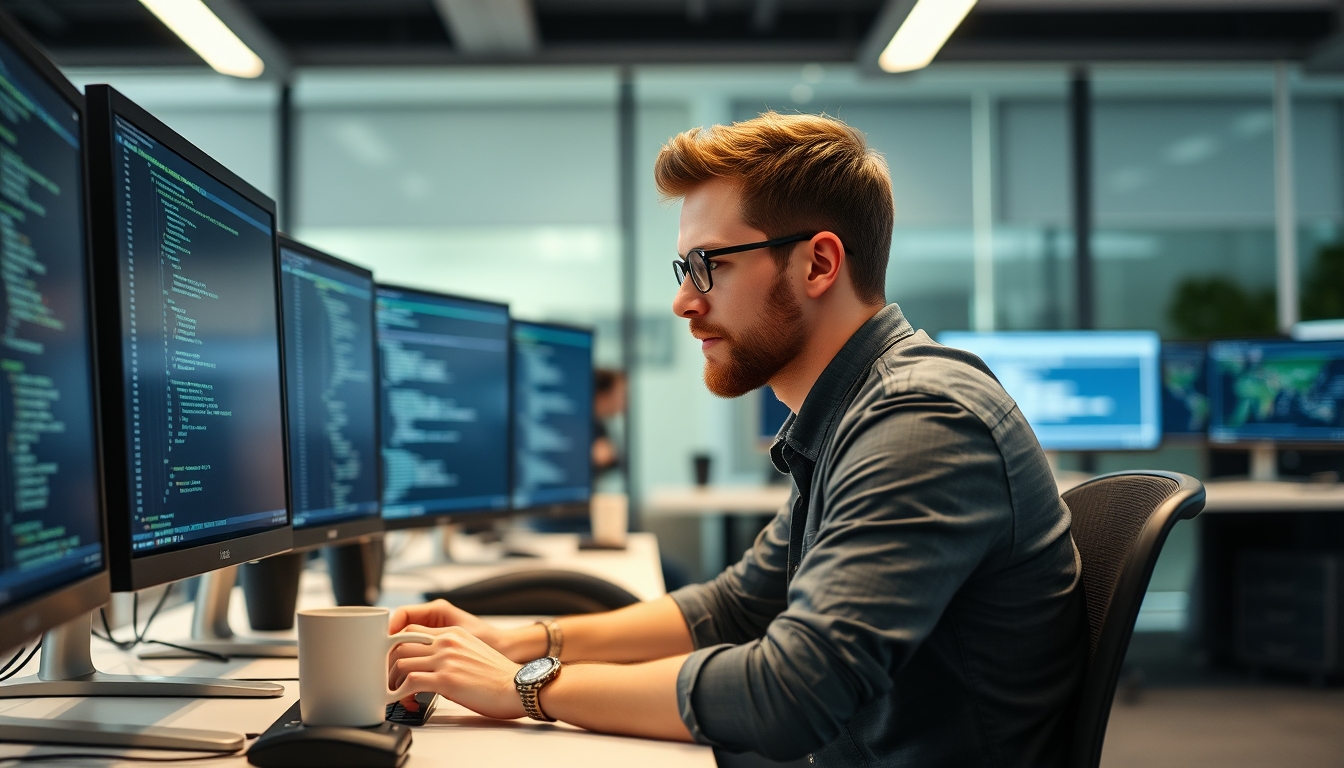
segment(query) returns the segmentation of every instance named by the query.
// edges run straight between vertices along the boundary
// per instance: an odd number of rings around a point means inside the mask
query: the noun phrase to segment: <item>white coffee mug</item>
[[[593,541],[600,546],[625,547],[628,530],[628,499],[625,494],[615,493],[594,493],[590,503],[590,519]]]
[[[399,643],[433,643],[434,637],[424,633],[404,632],[388,636],[389,612],[386,608],[349,606],[298,611],[300,699],[301,717],[304,725],[368,727],[384,722],[386,706],[408,695],[407,684],[396,691],[388,691],[389,653]]]

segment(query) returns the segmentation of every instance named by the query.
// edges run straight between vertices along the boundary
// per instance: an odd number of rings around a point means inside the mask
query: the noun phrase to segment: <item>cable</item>
[[[8,672],[13,665],[22,655],[27,650],[26,646],[20,646],[12,658],[2,666],[0,666],[0,674]]]
[[[10,669],[8,665],[13,663],[13,659],[5,666],[6,671],[0,675],[0,682],[8,680],[14,676],[28,665],[41,647],[41,643],[36,643],[26,658],[16,667]],[[22,653],[24,649],[22,647],[19,652]]]
[[[95,630],[92,635],[110,643],[121,650],[128,651],[143,643],[161,645],[185,652],[192,653],[221,662],[226,662],[230,660],[228,656],[203,649],[193,648],[159,640],[149,639],[147,635],[153,622],[165,604],[175,583],[169,583],[148,617],[143,629],[137,629],[138,619],[138,592],[132,595],[132,621],[133,639],[125,641],[116,640],[112,633],[105,609],[100,609],[100,614],[106,635],[100,634]]]
[[[95,630],[92,635],[110,643],[122,650],[129,650],[146,641],[145,637],[153,621],[165,604],[175,583],[169,583],[166,587],[158,602],[148,618],[143,629],[138,629],[138,611],[139,593],[134,593],[132,597],[132,625],[133,639],[126,641],[116,640],[112,633],[105,608],[99,610],[103,626],[106,634],[100,636]]]

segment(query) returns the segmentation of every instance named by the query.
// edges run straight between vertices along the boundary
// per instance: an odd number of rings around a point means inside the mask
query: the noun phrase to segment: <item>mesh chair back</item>
[[[1072,514],[1072,534],[1082,562],[1082,579],[1089,633],[1089,654],[1075,724],[1070,763],[1075,768],[1095,768],[1099,765],[1106,726],[1120,671],[1142,600],[1158,556],[1170,530],[1179,519],[1193,518],[1204,506],[1204,488],[1198,480],[1179,473],[1146,471],[1117,473],[1093,478],[1062,495]]]

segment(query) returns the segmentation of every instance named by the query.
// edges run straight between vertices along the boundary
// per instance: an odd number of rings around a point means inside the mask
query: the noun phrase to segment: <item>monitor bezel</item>
[[[517,456],[514,443],[516,424],[514,420],[516,412],[516,377],[511,370],[510,383],[510,419],[511,423],[510,442],[511,453],[510,474],[510,504],[515,513],[533,515],[552,519],[571,518],[591,513],[594,479],[590,460],[589,465],[588,499],[582,501],[572,501],[522,506],[512,506],[516,497],[514,485],[514,473]],[[513,329],[518,325],[538,326],[588,334],[592,341],[590,348],[590,377],[594,382],[595,391],[595,369],[591,363],[596,343],[596,330],[591,327],[552,321],[538,321],[510,318],[510,364],[512,369],[516,343]],[[590,422],[593,417],[593,408],[590,401],[589,408]]]
[[[375,286],[375,313],[377,295],[382,289],[417,294],[433,298],[443,298],[493,306],[503,308],[508,316],[506,363],[506,384],[509,394],[509,406],[506,410],[507,425],[506,430],[506,505],[503,509],[493,508],[474,510],[454,510],[447,512],[426,514],[408,518],[383,519],[384,529],[388,531],[427,528],[449,523],[471,523],[508,518],[517,512],[512,506],[513,470],[513,416],[512,411],[513,365],[512,317],[508,303],[391,283],[377,282]],[[381,414],[382,401],[381,388],[381,347],[379,351],[380,377],[380,394],[379,409]]]
[[[369,304],[369,315],[373,341],[371,368],[374,376],[375,401],[373,410],[375,435],[377,444],[373,459],[378,510],[371,515],[308,527],[293,529],[292,541],[293,551],[303,551],[322,546],[347,544],[373,537],[384,531],[381,508],[382,504],[381,411],[381,377],[379,373],[379,352],[377,344],[376,298],[377,285],[372,271],[334,256],[280,233],[279,244],[281,251],[290,250],[339,269],[347,270],[370,280],[372,294]],[[289,472],[291,515],[291,524],[293,516],[293,476]],[[281,309],[285,305],[282,296]],[[283,252],[281,267],[283,274]]]
[[[93,304],[92,241],[89,217],[88,149],[89,143],[87,111],[83,95],[21,30],[20,26],[6,13],[0,10],[0,40],[7,44],[36,71],[39,76],[56,90],[79,115],[81,144],[80,159],[82,176],[81,195],[84,240],[86,327],[94,444],[96,497],[99,534],[103,545],[103,566],[98,572],[59,586],[51,590],[0,608],[0,649],[7,649],[28,641],[40,634],[106,604],[110,599],[109,551],[104,490],[104,457],[102,449],[97,347],[94,336],[96,328]]]
[[[1241,439],[1230,441],[1214,440],[1212,433],[1212,422],[1213,410],[1211,406],[1209,428],[1206,432],[1206,447],[1210,449],[1233,450],[1250,450],[1270,448],[1279,449],[1318,450],[1333,450],[1344,451],[1344,441],[1317,440]],[[1315,340],[1297,340],[1280,334],[1272,336],[1258,337],[1233,337],[1212,339],[1206,343],[1206,371],[1209,382],[1210,398],[1213,390],[1212,376],[1214,362],[1211,351],[1214,344],[1223,343],[1264,343],[1269,342],[1299,345],[1328,344],[1344,345],[1344,340],[1329,339]]]
[[[205,173],[270,214],[273,233],[271,240],[281,392],[281,414],[286,413],[281,282],[276,203],[109,85],[98,84],[86,87],[88,154],[89,222],[94,245],[94,293],[103,421],[103,438],[109,562],[112,591],[121,592],[143,589],[287,551],[292,547],[291,523],[254,533],[137,557],[132,553],[125,415],[123,403],[125,397],[122,347],[121,284],[113,199],[114,115],[119,115]],[[287,519],[292,522],[292,505],[289,496],[287,430],[282,429]]]

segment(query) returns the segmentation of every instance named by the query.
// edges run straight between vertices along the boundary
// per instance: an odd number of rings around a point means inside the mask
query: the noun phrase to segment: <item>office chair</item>
[[[425,593],[425,600],[445,599],[466,611],[480,615],[545,615],[550,616],[607,611],[637,603],[639,599],[625,589],[595,576],[575,571],[550,569],[517,571],[496,576],[450,590]]]
[[[1194,518],[1204,507],[1205,489],[1197,479],[1183,474],[1157,471],[1129,471],[1092,478],[1062,495],[1072,514],[1072,534],[1081,558],[1083,587],[1089,633],[1088,660],[1076,711],[1069,765],[1073,768],[1096,768],[1100,762],[1107,723],[1122,666],[1142,600],[1163,544],[1177,520]]]

